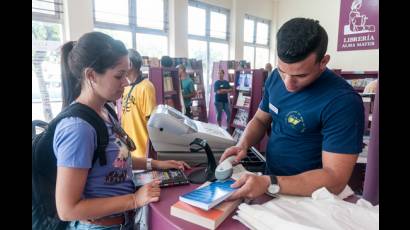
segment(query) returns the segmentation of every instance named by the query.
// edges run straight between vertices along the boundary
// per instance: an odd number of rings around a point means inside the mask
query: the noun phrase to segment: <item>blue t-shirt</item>
[[[364,111],[362,99],[346,81],[327,68],[316,81],[299,92],[288,92],[276,68],[265,84],[265,90],[259,108],[272,116],[272,128],[266,151],[267,163],[267,173],[278,175],[293,175],[322,167],[322,150],[330,152],[349,154],[359,154],[362,150],[362,146],[364,127]]]
[[[101,166],[98,159],[92,166],[93,155],[97,145],[97,137],[95,129],[87,122],[77,117],[69,117],[61,120],[57,125],[54,137],[53,146],[57,161],[57,166],[76,168],[89,169],[87,180],[82,196],[84,198],[108,197],[122,195],[132,193],[136,190],[132,178],[132,161],[128,150],[116,136],[112,129],[112,125],[106,122],[109,136],[109,142],[106,149],[107,165]]]
[[[192,93],[193,91],[194,93],[194,84],[192,79],[188,76],[186,76],[186,78],[182,80],[181,79],[182,91],[182,95],[184,96]],[[190,106],[192,103],[191,98],[185,98],[185,97],[183,98],[185,106]]]
[[[218,90],[223,89],[229,89],[232,87],[229,84],[229,82],[225,80],[217,80],[216,82],[215,80],[214,86],[215,98],[215,102],[222,102],[227,103],[228,101],[228,93],[224,93],[222,94],[217,93]]]

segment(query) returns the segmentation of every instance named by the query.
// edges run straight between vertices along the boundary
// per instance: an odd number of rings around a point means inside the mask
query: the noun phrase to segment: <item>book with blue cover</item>
[[[227,180],[225,181],[217,181],[213,182],[208,185],[198,189],[196,189],[183,195],[179,197],[179,200],[204,210],[208,210],[217,205],[223,201],[231,195],[236,189],[229,186],[234,183],[234,180]]]

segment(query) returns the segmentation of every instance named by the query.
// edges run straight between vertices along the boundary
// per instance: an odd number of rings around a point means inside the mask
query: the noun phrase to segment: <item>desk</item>
[[[170,207],[179,200],[179,196],[185,193],[193,190],[200,186],[195,184],[191,184],[187,185],[183,185],[164,188],[161,189],[161,194],[159,202],[151,203],[149,205],[149,229],[155,230],[156,229],[164,230],[167,229],[179,229],[196,230],[200,230],[207,229],[197,225],[196,225],[176,217],[170,215]],[[242,224],[238,221],[231,218],[237,211],[233,211],[230,216],[227,217],[217,229],[233,229],[237,230],[248,229],[245,225]],[[254,204],[261,204],[273,198],[266,195],[262,195],[261,197],[253,201]],[[191,170],[187,170],[186,174],[189,174]]]
[[[179,200],[179,196],[196,188],[200,185],[192,184],[188,185],[183,185],[170,187],[161,189],[161,194],[159,202],[151,203],[149,205],[149,229],[156,230],[161,230],[176,229],[180,230],[184,229],[189,230],[200,230],[207,229],[170,215],[170,207]],[[238,230],[249,229],[244,225],[236,220],[232,219],[232,217],[236,212],[237,209],[227,217],[217,229],[233,229]],[[260,204],[264,203],[272,198],[266,195],[263,195],[253,201],[252,204]],[[353,195],[344,200],[352,203],[356,202],[358,198]],[[191,170],[187,170],[187,175],[189,174]]]

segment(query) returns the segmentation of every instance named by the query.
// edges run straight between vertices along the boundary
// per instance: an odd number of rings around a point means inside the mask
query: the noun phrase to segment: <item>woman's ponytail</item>
[[[74,47],[75,43],[74,41],[71,41],[64,44],[61,49],[61,70],[62,76],[61,80],[62,84],[62,102],[63,100],[62,107],[64,108],[71,104],[79,95],[81,90],[80,83],[81,85],[80,78],[74,75],[70,70],[69,61],[70,57],[70,53]]]

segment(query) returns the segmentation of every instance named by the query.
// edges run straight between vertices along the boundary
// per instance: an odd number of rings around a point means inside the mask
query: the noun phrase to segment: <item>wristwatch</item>
[[[277,181],[277,177],[274,175],[269,175],[271,179],[271,184],[268,188],[267,194],[268,193],[270,195],[274,195],[278,193],[280,190],[280,189],[279,185]]]
[[[146,163],[146,169],[148,170],[152,170],[152,158],[147,158]]]

